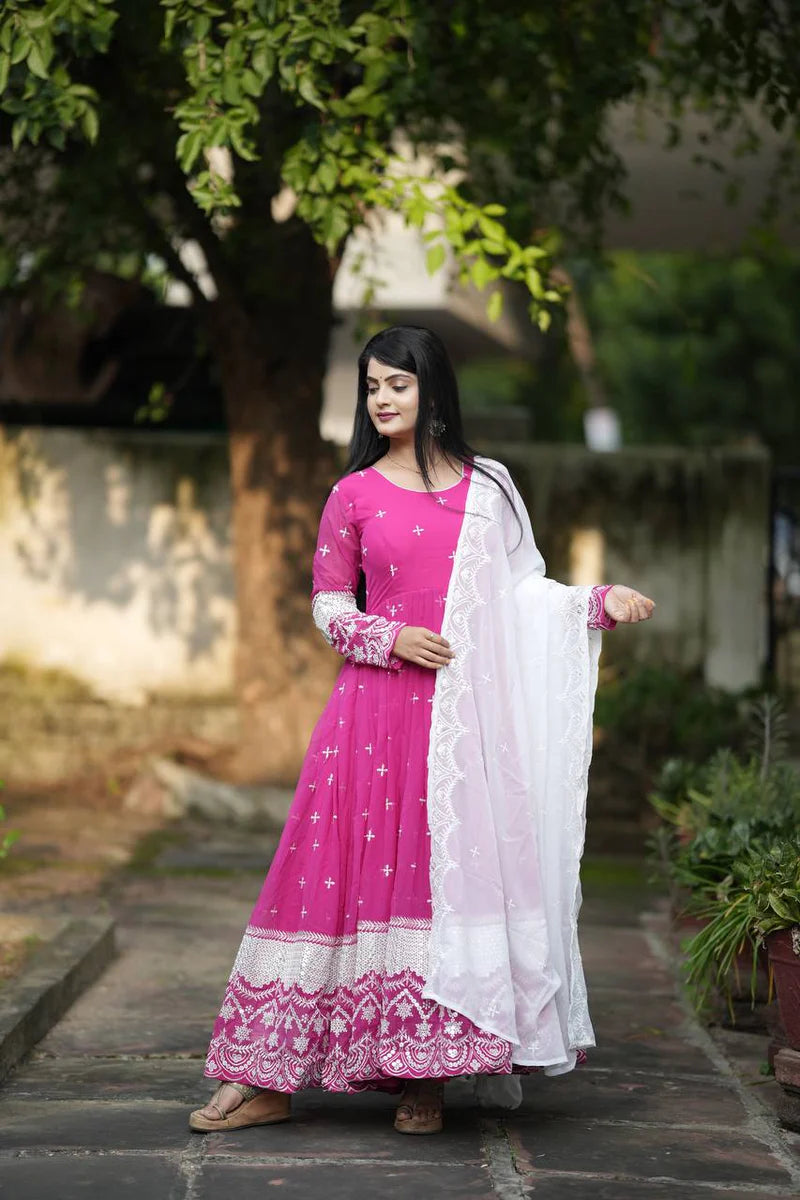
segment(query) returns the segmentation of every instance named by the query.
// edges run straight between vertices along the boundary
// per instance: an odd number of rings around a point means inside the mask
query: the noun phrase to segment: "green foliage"
[[[795,381],[800,371],[800,318],[796,298],[800,282],[800,261],[795,254],[765,250],[729,257],[694,254],[619,254],[576,270],[593,331],[599,374],[621,418],[626,443],[666,442],[698,445],[756,437],[768,445],[779,460],[796,462],[800,453],[800,428],[796,419]]]
[[[604,741],[611,741],[615,752],[624,753],[625,746],[646,764],[660,763],[667,757],[679,756],[696,762],[705,759],[720,746],[737,741],[744,732],[740,698],[730,693],[710,687],[700,677],[665,666],[640,665],[624,671],[605,681],[598,693],[595,712],[595,724],[603,731]]]
[[[687,977],[700,1008],[712,990],[728,998],[740,955],[751,961],[751,996],[755,998],[757,971],[756,951],[768,934],[800,923],[800,771],[783,757],[785,746],[783,711],[774,697],[763,696],[750,708],[752,752],[736,754],[729,748],[722,748],[702,764],[673,759],[666,762],[650,800],[662,823],[651,845],[672,890],[674,901],[681,897],[684,911],[706,923],[686,946]]]
[[[736,860],[753,851],[761,851],[794,835],[800,826],[800,771],[785,759],[784,714],[775,697],[763,696],[752,706],[750,714],[750,753],[743,749],[739,754],[724,746],[702,764],[681,759],[667,759],[649,798],[662,823],[652,839],[651,848],[676,897],[682,896],[688,912],[704,912],[710,898],[730,873]]]
[[[697,911],[709,921],[691,940],[687,947],[687,980],[695,990],[696,1003],[701,1006],[712,987],[727,994],[730,974],[738,955],[750,948],[755,952],[770,933],[800,925],[800,836],[795,830],[766,847],[757,846],[745,852],[733,862],[729,873]],[[752,986],[754,992],[756,956],[754,952]]]
[[[158,253],[174,275],[187,281],[174,250],[177,241],[191,237],[202,243],[214,275],[253,302],[285,295],[285,288],[259,279],[285,261],[290,241],[269,214],[269,200],[288,187],[294,194],[294,217],[324,247],[335,269],[348,235],[380,211],[398,212],[430,237],[429,268],[442,271],[452,254],[459,277],[485,292],[490,319],[501,317],[501,281],[515,281],[526,289],[532,318],[546,330],[561,294],[547,282],[548,259],[558,246],[547,226],[554,223],[553,187],[558,186],[558,222],[595,230],[603,209],[624,202],[622,161],[607,137],[607,110],[622,101],[668,95],[671,116],[699,102],[711,130],[739,124],[752,140],[746,100],[758,97],[761,110],[777,129],[796,120],[798,36],[756,0],[712,5],[718,12],[669,0],[655,12],[649,0],[604,7],[582,0],[564,6],[515,0],[501,7],[473,0],[437,6],[415,0],[372,0],[366,8],[335,0],[161,0],[160,4],[124,5],[117,0],[5,0],[0,17],[0,143],[22,153],[0,164],[5,212],[14,181],[37,179],[17,222],[6,223],[0,239],[13,241],[15,260],[52,273],[60,264],[95,265],[98,254],[137,250],[144,265]],[[42,166],[57,175],[43,187],[36,173]],[[50,220],[35,212],[40,199]]]
[[[88,142],[95,142],[98,132],[97,91],[73,78],[71,64],[93,54],[107,52],[118,15],[114,10],[114,0],[47,0],[43,3],[28,3],[23,0],[5,0],[0,13],[0,94],[4,111],[14,117],[11,135],[15,150],[26,138],[36,145],[43,137],[57,149],[63,149],[67,132],[79,129]]]

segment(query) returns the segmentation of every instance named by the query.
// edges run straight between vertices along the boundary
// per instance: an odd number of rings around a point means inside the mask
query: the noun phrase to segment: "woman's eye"
[[[397,393],[401,393],[408,389],[406,387],[405,385],[400,385],[402,386],[395,386],[394,391]]]

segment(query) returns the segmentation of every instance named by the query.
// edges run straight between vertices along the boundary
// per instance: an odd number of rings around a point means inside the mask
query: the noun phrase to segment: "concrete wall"
[[[33,666],[66,668],[104,696],[139,702],[149,693],[208,696],[231,689],[235,610],[229,536],[230,503],[226,446],[223,437],[163,433],[5,428],[0,435],[0,661],[11,656]],[[765,653],[764,585],[767,549],[768,462],[757,451],[691,451],[657,448],[596,456],[581,447],[483,443],[481,449],[507,462],[524,493],[550,575],[568,582],[627,581],[658,599],[656,620],[606,640],[606,655],[668,661],[703,669],[709,681],[734,689],[757,681]]]
[[[669,662],[688,668],[702,668],[707,682],[732,690],[758,683],[767,652],[766,574],[768,561],[769,461],[765,451],[750,448],[695,450],[661,447],[638,447],[611,454],[594,454],[579,446],[505,445],[483,443],[485,450],[507,463],[528,503],[535,535],[552,577],[575,583],[601,581],[627,583],[654,597],[658,606],[653,621],[605,639],[605,655],[610,659],[631,656],[640,660]]]
[[[230,688],[235,611],[229,535],[229,499],[226,444],[222,438],[167,433],[5,428],[0,439],[0,658],[11,656],[35,666],[64,668],[85,680],[101,694],[135,702],[149,690],[212,694]]]

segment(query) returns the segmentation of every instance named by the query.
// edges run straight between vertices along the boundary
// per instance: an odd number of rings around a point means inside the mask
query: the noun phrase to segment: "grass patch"
[[[646,891],[656,890],[649,876],[649,869],[646,863],[638,860],[608,858],[604,857],[590,857],[582,859],[581,876],[583,883],[601,887],[605,886],[613,888],[633,888]]]
[[[7,942],[0,941],[0,990],[4,986],[20,972],[31,955],[42,943],[43,939],[33,933],[22,938]]]
[[[186,840],[186,834],[173,829],[156,829],[146,834],[138,841],[130,858],[125,866],[125,870],[134,873],[145,873],[157,871],[157,859],[166,849],[184,844]]]

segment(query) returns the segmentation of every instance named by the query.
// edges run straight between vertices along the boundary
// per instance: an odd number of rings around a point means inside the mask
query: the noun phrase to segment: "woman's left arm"
[[[651,618],[655,606],[655,602],[628,586],[618,585],[597,585],[590,591],[587,625],[590,629],[614,629],[617,623],[632,623]],[[525,570],[545,576],[545,564],[536,544],[528,512],[520,494],[506,467],[499,462],[494,464],[511,495],[522,532],[521,540],[515,536],[518,532],[511,520],[506,524],[507,548],[512,562],[517,548],[528,548],[523,558]]]

